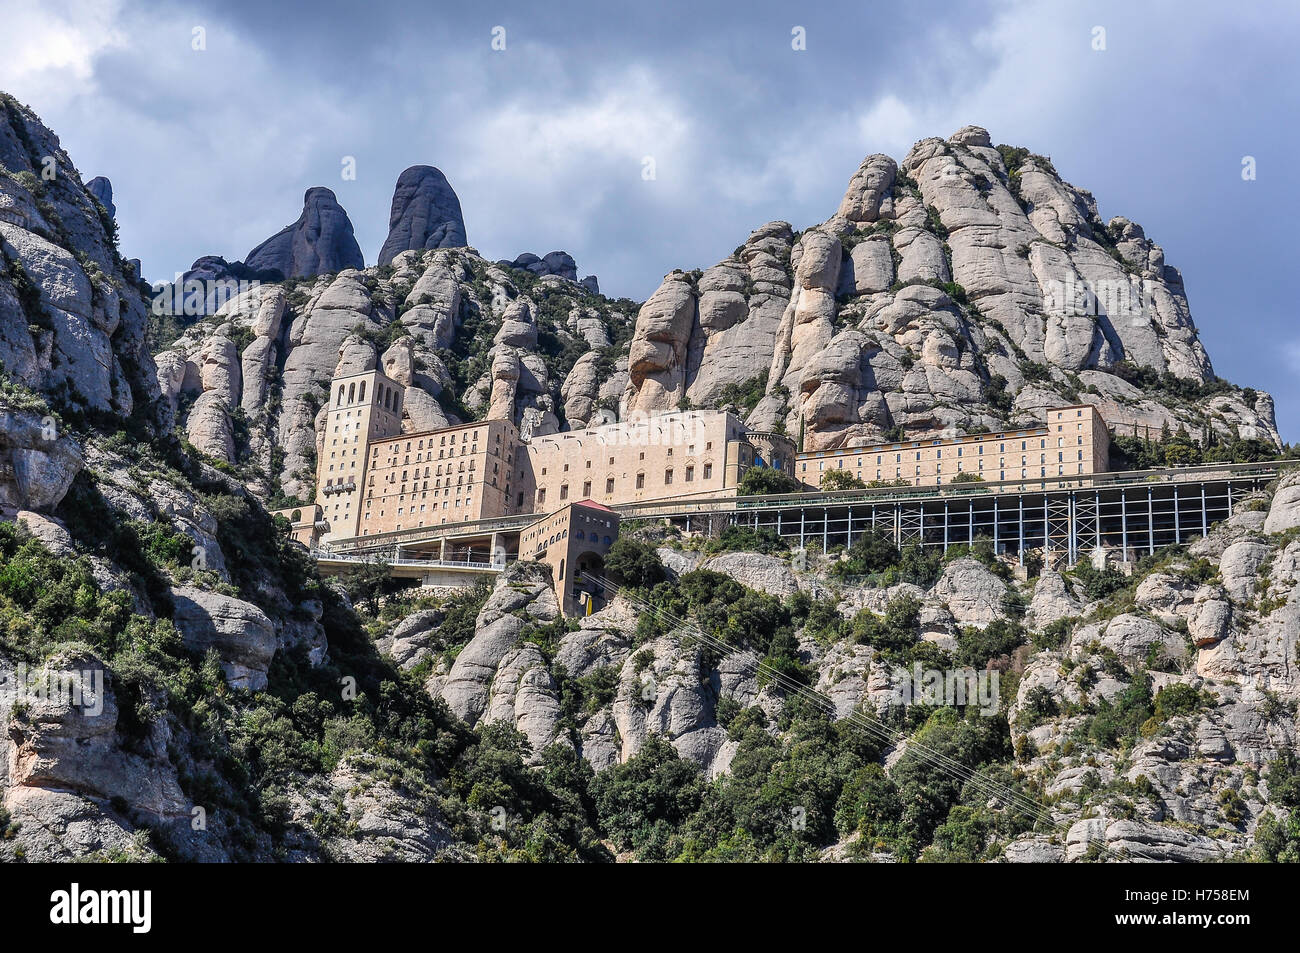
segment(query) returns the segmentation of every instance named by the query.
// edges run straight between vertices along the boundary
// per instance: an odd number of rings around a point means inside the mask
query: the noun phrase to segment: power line
[[[967,766],[855,709],[842,719],[893,747],[903,745],[936,770],[989,798],[999,800],[1030,818],[1036,825],[1044,821],[1052,831],[1068,835],[1068,828],[1053,819],[1048,806]],[[760,658],[752,650],[740,648],[708,634],[692,623],[633,595],[603,578],[584,572],[581,578],[600,587],[615,597],[621,596],[636,608],[656,619],[661,624],[668,623],[667,630],[684,629],[694,638],[725,655],[739,654],[751,660],[755,670],[765,674],[787,693],[798,695],[816,705],[834,718],[838,713],[833,700],[793,679]],[[1090,840],[1089,844],[1098,844],[1101,851],[1116,860],[1126,859],[1103,842]],[[1164,859],[1130,848],[1129,853],[1154,861]]]

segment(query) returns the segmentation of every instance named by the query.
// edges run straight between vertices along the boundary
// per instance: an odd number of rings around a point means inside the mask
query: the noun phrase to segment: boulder
[[[172,588],[175,623],[187,648],[200,654],[215,648],[227,681],[233,687],[258,691],[266,688],[268,667],[277,647],[275,629],[270,619],[259,608],[243,600],[189,586]]]

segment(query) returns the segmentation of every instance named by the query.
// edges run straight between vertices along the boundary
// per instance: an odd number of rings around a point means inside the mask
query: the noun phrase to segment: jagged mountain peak
[[[779,224],[765,226],[688,289],[676,273],[643,305],[632,346],[632,374],[624,403],[645,412],[719,404],[743,392],[751,425],[802,433],[809,449],[869,442],[900,431],[921,436],[1033,418],[1052,402],[1095,402],[1112,425],[1248,433],[1280,446],[1270,396],[1220,382],[1196,333],[1181,276],[1141,228],[1121,216],[1102,223],[1093,195],[1062,180],[1049,160],[1018,147],[994,146],[986,128],[970,125],[946,138],[922,138],[899,163],[885,154],[868,155],[853,174],[834,216],[786,240]]]

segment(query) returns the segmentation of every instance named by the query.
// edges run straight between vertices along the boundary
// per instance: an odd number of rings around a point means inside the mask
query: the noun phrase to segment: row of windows
[[[696,478],[696,468],[692,465],[684,468],[684,482],[694,482]],[[667,468],[664,473],[664,481],[663,485],[668,486],[674,483],[675,472],[673,468]],[[646,476],[644,472],[636,473],[635,483],[636,490],[644,489]],[[569,485],[566,483],[559,486],[559,501],[569,500]],[[615,493],[615,477],[607,477],[605,492],[608,495]],[[582,486],[582,494],[583,498],[590,497],[592,489],[592,481],[585,481]],[[704,481],[712,478],[712,464],[704,464],[702,474]],[[546,488],[542,487],[537,489],[537,504],[544,504],[546,499]]]

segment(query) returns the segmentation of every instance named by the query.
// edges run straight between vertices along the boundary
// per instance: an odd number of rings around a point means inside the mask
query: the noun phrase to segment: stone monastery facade
[[[828,469],[846,470],[864,482],[898,482],[929,487],[967,474],[987,481],[1028,480],[1105,471],[1110,436],[1100,415],[1088,404],[1049,409],[1043,425],[1003,432],[898,442],[803,453],[785,435],[750,431],[738,417],[725,411],[688,411],[633,419],[582,430],[537,436],[524,441],[510,420],[477,421],[419,433],[400,432],[403,388],[378,370],[334,378],[318,455],[316,513],[319,541],[325,542],[530,513],[549,514],[583,500],[604,506],[734,493],[745,471],[755,465],[773,466],[815,489]]]

